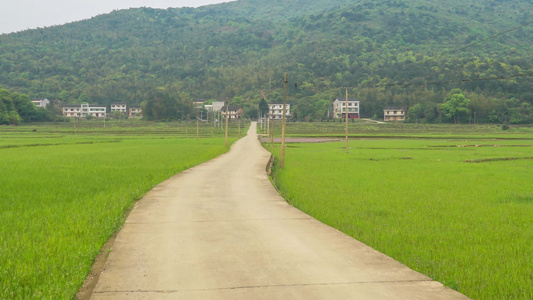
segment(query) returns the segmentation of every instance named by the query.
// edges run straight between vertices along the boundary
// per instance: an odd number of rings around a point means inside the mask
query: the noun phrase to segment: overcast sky
[[[157,8],[180,7],[197,7],[217,3],[228,2],[231,0],[0,0],[0,34],[55,25],[59,25],[71,22],[90,18],[97,15],[108,13],[117,9],[125,9],[135,7],[150,7]]]

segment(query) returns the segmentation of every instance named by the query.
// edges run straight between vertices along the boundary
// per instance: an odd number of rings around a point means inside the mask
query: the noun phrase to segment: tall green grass
[[[531,159],[469,163],[464,161],[495,158],[531,158],[533,154],[533,140],[482,140],[388,139],[361,139],[349,141],[350,150],[344,150],[344,142],[313,144],[289,144],[286,150],[285,168],[281,170],[275,164],[273,176],[275,183],[288,201],[299,209],[415,269],[475,299],[533,299],[533,163]],[[279,144],[267,148],[279,157]]]
[[[154,128],[142,128],[119,136],[91,134],[81,135],[66,134],[56,135],[48,127],[39,127],[37,131],[12,133],[25,128],[3,128],[12,134],[4,135],[0,132],[0,299],[68,299],[74,297],[91,268],[92,263],[102,246],[123,223],[123,216],[144,193],[174,174],[215,157],[227,151],[223,138],[195,139],[180,139],[166,135],[139,135]]]

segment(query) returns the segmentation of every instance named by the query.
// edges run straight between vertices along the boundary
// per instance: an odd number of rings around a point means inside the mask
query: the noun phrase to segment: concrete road
[[[91,299],[385,299],[467,299],[464,295],[453,291],[342,233],[319,222],[287,204],[269,182],[265,170],[270,154],[260,146],[256,136],[256,124],[252,124],[247,136],[235,143],[229,153],[177,175],[154,188],[134,208],[117,238],[93,293]]]

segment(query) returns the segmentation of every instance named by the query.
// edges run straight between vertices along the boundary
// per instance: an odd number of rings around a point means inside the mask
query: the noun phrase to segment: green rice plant
[[[22,132],[6,135],[0,132],[0,262],[0,299],[72,299],[80,288],[102,246],[123,223],[125,214],[142,195],[159,183],[179,172],[220,155],[229,149],[224,146],[224,138],[204,138],[197,141],[193,138],[175,138],[164,133],[157,135],[151,134],[153,126],[117,135],[100,135],[96,133],[76,134],[66,133],[56,136],[52,133],[62,128],[39,127],[37,132]],[[14,146],[1,148],[4,144]]]
[[[348,122],[348,132],[350,137],[399,137],[452,138],[456,139],[473,138],[477,139],[486,138],[509,138],[532,139],[533,133],[533,126],[529,125],[512,125],[508,131],[502,131],[500,125],[490,124],[461,125],[449,124],[405,124],[401,123],[383,124],[370,123],[362,121]],[[287,122],[286,133],[289,136],[335,137],[345,137],[345,122]],[[274,135],[279,138],[281,134],[281,121],[277,120],[274,123]]]
[[[348,150],[344,149],[344,142],[312,144],[287,144],[284,170],[274,165],[273,180],[287,201],[296,207],[325,223],[334,227],[428,276],[475,299],[533,299],[533,201],[533,140],[485,140],[480,137],[476,141],[451,139],[359,139],[350,141]],[[279,143],[266,148],[279,158]],[[519,160],[505,160],[491,161],[490,158],[522,158]],[[469,163],[468,160],[485,160],[479,163]]]

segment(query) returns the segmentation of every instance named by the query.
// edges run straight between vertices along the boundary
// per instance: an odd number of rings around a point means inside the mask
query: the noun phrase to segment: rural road
[[[229,153],[177,175],[159,185],[151,191],[135,206],[117,237],[90,299],[348,299],[469,299],[413,270],[334,229],[319,222],[287,204],[271,185],[264,169],[271,155],[257,141],[255,123],[253,123],[246,137],[235,143]]]

